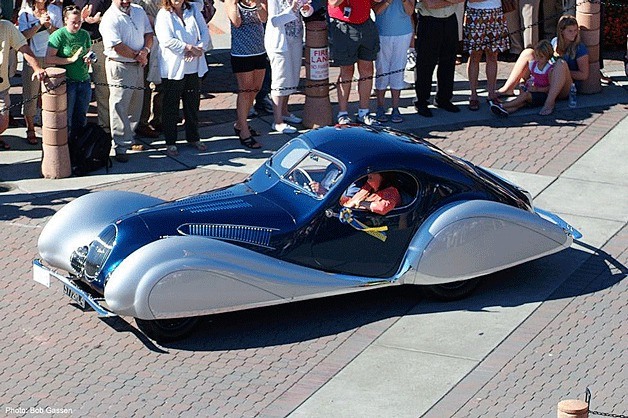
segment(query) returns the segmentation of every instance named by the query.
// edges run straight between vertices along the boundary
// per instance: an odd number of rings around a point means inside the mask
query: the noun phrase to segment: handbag
[[[518,7],[518,0],[502,0],[502,10],[504,14],[511,12],[517,9]]]

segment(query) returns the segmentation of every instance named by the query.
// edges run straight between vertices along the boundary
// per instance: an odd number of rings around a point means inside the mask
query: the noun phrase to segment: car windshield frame
[[[274,154],[266,163],[269,168],[274,171],[282,182],[318,200],[324,199],[336,186],[342,179],[346,172],[346,167],[341,161],[334,157],[311,148],[302,138],[295,138],[287,143]],[[297,182],[290,178],[298,167],[308,159],[316,161],[322,159],[326,161],[325,167],[328,168],[330,164],[334,164],[339,171],[333,180],[330,188],[323,193],[314,193],[309,187],[305,187]],[[323,178],[326,173],[322,173]],[[318,178],[314,181],[322,180]]]

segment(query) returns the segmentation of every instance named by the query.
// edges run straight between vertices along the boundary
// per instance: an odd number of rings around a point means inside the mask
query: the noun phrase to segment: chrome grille
[[[83,271],[85,279],[89,281],[95,280],[101,271],[113,248],[117,234],[117,228],[113,224],[106,227],[101,233],[96,240],[92,241],[89,247]]]
[[[240,225],[218,224],[185,224],[178,227],[178,232],[183,235],[192,235],[208,237],[224,240],[252,244],[268,248],[271,248],[270,243],[272,232],[277,229],[263,227]]]

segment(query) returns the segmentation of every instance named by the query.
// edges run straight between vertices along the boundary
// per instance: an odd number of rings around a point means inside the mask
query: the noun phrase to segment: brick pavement
[[[0,215],[0,272],[0,325],[5,335],[0,344],[0,408],[71,407],[75,415],[101,416],[164,415],[201,416],[285,416],[323,385],[419,301],[421,296],[394,289],[216,316],[206,319],[191,338],[159,348],[121,319],[103,321],[73,308],[61,294],[60,285],[48,290],[30,279],[30,262],[36,255],[36,240],[47,219],[64,204],[91,189],[34,196],[26,194],[7,196]],[[554,410],[558,400],[582,395],[571,390],[588,385],[593,389],[593,409],[625,413],[624,394],[618,392],[626,386],[625,366],[616,359],[625,358],[625,342],[614,353],[612,344],[591,344],[576,323],[596,328],[596,342],[620,341],[625,335],[625,316],[620,316],[625,288],[627,233],[626,227],[603,248],[621,264],[608,271],[603,255],[592,258],[477,368],[430,411],[430,416],[538,416]],[[625,116],[625,108],[618,105],[607,108],[579,109],[574,113],[558,112],[555,117],[519,116],[489,122],[495,135],[488,139],[480,122],[412,129],[441,147],[488,167],[551,175],[559,175]],[[171,199],[241,181],[244,174],[197,168],[190,170],[159,174],[96,188],[129,190]],[[213,88],[206,109],[210,124],[231,121],[235,97],[228,85],[221,90]],[[574,376],[560,374],[567,363]],[[579,356],[562,355],[566,350]]]
[[[628,272],[628,227],[624,227],[591,257],[567,280],[519,327],[475,369],[453,389],[428,411],[425,417],[539,417],[553,414],[559,401],[566,399],[583,399],[585,388],[589,387],[593,393],[590,409],[600,412],[622,414],[628,413],[628,401],[625,390],[628,385],[628,372],[625,361],[628,356],[628,346],[625,341],[628,330],[628,317],[625,300],[628,284],[625,277]]]

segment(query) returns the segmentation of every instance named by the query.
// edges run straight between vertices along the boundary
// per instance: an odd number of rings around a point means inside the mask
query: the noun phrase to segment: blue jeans
[[[67,105],[68,129],[69,137],[72,138],[72,133],[85,126],[87,122],[87,113],[91,99],[91,85],[90,80],[79,82],[68,80],[66,88],[67,90]]]

